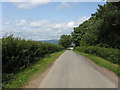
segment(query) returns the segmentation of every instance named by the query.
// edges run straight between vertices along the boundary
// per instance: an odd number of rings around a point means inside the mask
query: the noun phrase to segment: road
[[[117,88],[117,86],[109,77],[98,70],[96,69],[96,65],[89,60],[88,60],[84,57],[73,52],[73,51],[68,50],[66,51],[55,61],[54,65],[53,65],[48,73],[43,80],[39,87],[40,88]],[[98,65],[97,68],[100,68]]]

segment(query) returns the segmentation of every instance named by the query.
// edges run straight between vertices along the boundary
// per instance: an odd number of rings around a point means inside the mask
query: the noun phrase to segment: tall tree
[[[71,36],[69,35],[61,35],[59,42],[59,45],[63,46],[65,49],[69,47],[71,45],[72,39],[71,41]]]
[[[103,5],[98,5],[99,7],[99,9],[97,9],[97,12],[93,14],[92,15],[90,19],[84,22],[77,27],[73,29],[75,30],[71,33],[72,39],[73,41],[76,46],[81,46],[85,45],[88,46],[93,45],[91,46],[98,45],[102,47],[107,47],[118,48],[119,50],[120,46],[120,30],[119,32],[120,26],[120,2],[109,2],[102,6]]]

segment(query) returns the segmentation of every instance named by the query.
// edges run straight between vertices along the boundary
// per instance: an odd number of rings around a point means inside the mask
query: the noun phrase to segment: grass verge
[[[88,58],[94,62],[95,63],[99,65],[108,69],[112,71],[118,76],[120,76],[119,65],[114,64],[99,57],[92,55],[80,52],[74,50],[74,52],[75,52]]]
[[[32,76],[37,73],[40,73],[46,70],[49,65],[61,55],[64,51],[60,51],[62,52],[58,52],[48,55],[47,55],[43,58],[42,58],[38,61],[33,64],[30,65],[26,68],[20,71],[19,73],[15,74],[13,79],[8,82],[8,84],[3,84],[3,89],[6,88],[19,88],[23,86],[27,81],[29,81]]]

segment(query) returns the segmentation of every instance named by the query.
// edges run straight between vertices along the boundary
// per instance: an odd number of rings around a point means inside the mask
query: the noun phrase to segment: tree
[[[75,43],[75,46],[95,46],[95,45],[103,47],[107,47],[116,48],[120,49],[120,29],[119,31],[120,27],[120,2],[110,2],[106,3],[106,4],[102,6],[103,5],[98,5],[99,7],[95,13],[93,14],[92,15],[90,19],[84,22],[77,27],[73,29],[75,30],[71,33],[71,35],[74,45]]]
[[[63,46],[65,49],[69,47],[71,45],[72,39],[71,41],[71,36],[69,35],[61,35],[59,42],[59,45]]]

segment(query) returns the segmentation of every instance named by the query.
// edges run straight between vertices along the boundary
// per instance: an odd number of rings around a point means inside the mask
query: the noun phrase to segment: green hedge
[[[120,50],[118,49],[108,48],[104,48],[96,46],[79,46],[81,47],[76,47],[75,50],[77,51],[86,53],[95,55],[100,57],[111,62],[115,64],[120,64],[120,58],[119,53],[120,55]]]
[[[48,43],[44,43],[36,41],[28,40],[24,40],[20,38],[14,38],[13,35],[10,35],[10,36],[3,38],[2,39],[2,81],[5,82],[9,81],[15,73],[16,73],[30,64],[35,62],[36,60],[40,60],[39,58],[44,56],[48,54],[49,54],[63,50],[63,47],[56,45]]]

